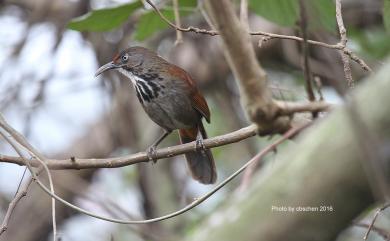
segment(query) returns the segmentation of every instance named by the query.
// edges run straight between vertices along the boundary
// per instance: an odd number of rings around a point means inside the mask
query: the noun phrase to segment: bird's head
[[[131,47],[115,55],[112,61],[100,67],[95,73],[95,77],[101,74],[106,71],[113,69],[119,69],[119,70],[132,72],[136,68],[142,68],[143,65],[148,62],[156,56],[158,56],[154,52],[142,47]]]

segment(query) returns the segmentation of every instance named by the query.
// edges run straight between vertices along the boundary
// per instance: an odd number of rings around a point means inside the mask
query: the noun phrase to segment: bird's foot
[[[157,161],[157,155],[156,146],[150,146],[147,151],[147,154],[149,161],[153,161],[154,165]]]
[[[199,152],[200,151],[205,151],[206,149],[204,144],[203,139],[199,138],[200,139],[196,139],[196,142],[195,151]]]

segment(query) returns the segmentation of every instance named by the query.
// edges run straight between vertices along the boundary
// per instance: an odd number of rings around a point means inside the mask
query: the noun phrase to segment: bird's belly
[[[169,96],[163,96],[155,98],[147,102],[144,102],[143,107],[145,111],[148,115],[154,122],[162,127],[167,130],[184,129],[194,127],[198,123],[200,119],[200,115],[192,106],[189,100],[183,96],[177,95],[173,95]]]

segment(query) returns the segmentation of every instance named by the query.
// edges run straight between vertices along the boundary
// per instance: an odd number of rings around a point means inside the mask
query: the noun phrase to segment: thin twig
[[[5,134],[1,131],[0,130],[0,135],[10,144],[20,157],[24,160],[25,160],[26,166],[32,170],[29,171],[33,171],[31,166],[29,166],[29,162],[27,158],[24,157],[23,153],[17,145]],[[55,199],[51,197],[52,205],[52,215],[53,235],[53,241],[57,241],[57,231],[55,206]],[[51,175],[49,169],[46,167],[48,177],[49,181],[50,190],[52,193],[56,193],[54,191],[54,187]],[[44,167],[45,165],[44,161],[40,159],[41,158],[35,156],[36,160],[37,159]],[[31,150],[29,150],[25,147],[28,152],[33,155],[34,155]],[[15,139],[14,135],[16,134],[14,133],[8,133]],[[22,145],[19,143],[18,143],[18,144]]]
[[[344,47],[343,48],[345,49],[348,41],[346,33],[346,29],[343,22],[341,7],[341,0],[336,0],[336,18],[339,30],[340,36],[340,41],[339,45]],[[347,81],[347,83],[350,88],[354,88],[354,81],[353,81],[349,59],[346,53],[340,50],[340,54],[342,59],[344,69],[345,77]]]
[[[72,183],[77,183],[78,187],[75,189],[71,183],[58,183],[61,187],[69,191],[73,192],[80,198],[84,200],[95,204],[99,206],[102,210],[106,211],[111,215],[116,218],[120,218],[135,219],[139,217],[131,212],[119,204],[118,201],[111,197],[106,195],[104,191],[97,189],[92,189],[91,192],[86,193],[85,191],[89,184],[82,178],[77,175],[72,175]],[[164,233],[164,234],[159,233],[159,237],[154,231],[153,228],[147,225],[136,226],[126,226],[126,227],[142,236],[143,236],[150,240],[174,240],[173,237]]]
[[[1,127],[13,137],[17,143],[18,143],[22,146],[27,150],[44,161],[45,161],[46,158],[26,140],[24,136],[18,132],[11,126],[7,123],[2,113],[0,113],[0,127]]]
[[[5,215],[1,226],[0,227],[0,237],[8,228],[8,226],[9,222],[14,210],[15,210],[17,204],[22,198],[26,196],[27,192],[27,191],[33,180],[30,178],[29,180],[23,188],[19,190],[15,196],[9,204],[8,208]]]
[[[361,59],[357,56],[349,49],[345,46],[340,45],[340,43],[334,44],[330,44],[318,41],[312,40],[307,40],[308,44],[314,45],[326,48],[338,50],[342,51],[344,53],[361,66],[361,68],[367,71],[371,72],[372,70],[365,62],[365,61]],[[249,34],[254,35],[259,35],[264,36],[270,38],[266,40],[269,40],[274,38],[281,39],[292,40],[301,42],[305,40],[302,38],[296,36],[284,35],[272,33],[270,33],[262,31],[256,31],[254,32],[249,32]]]
[[[19,191],[23,182],[25,176],[27,171],[27,167],[26,169],[25,167],[21,178],[18,184],[15,194],[14,195],[14,199],[15,197]]]
[[[76,169],[99,168],[114,168],[126,166],[144,162],[150,162],[146,152],[140,152],[131,155],[120,157],[101,159],[81,159],[75,158],[58,160],[54,159],[47,159],[46,162],[47,166],[51,169]],[[241,129],[230,133],[219,136],[209,138],[204,140],[204,144],[205,148],[211,148],[237,142],[256,135],[256,125],[251,125]],[[193,151],[196,147],[196,143],[193,142],[170,147],[163,148],[156,150],[155,158],[158,159],[176,156],[182,154]],[[7,156],[5,155],[0,155],[0,162],[6,162],[21,165],[25,165],[21,158]],[[39,164],[34,158],[30,162],[32,166],[39,166]]]
[[[217,35],[219,34],[215,31],[203,29],[200,29],[195,27],[189,26],[191,27],[184,28],[177,26],[174,24],[162,14],[160,10],[149,0],[145,0],[158,14],[168,25],[177,30],[183,32],[190,32],[201,33],[211,35]]]
[[[339,44],[330,44],[318,41],[312,40],[308,40],[306,43],[319,46],[332,49],[340,50],[350,58],[361,66],[361,68],[367,71],[372,72],[371,68],[366,64],[364,60],[361,59],[345,46]],[[179,31],[184,32],[192,32],[201,34],[205,34],[213,36],[219,35],[219,32],[212,30],[201,29],[191,26],[184,28],[177,26],[167,19],[155,5],[149,0],[145,0],[157,13],[161,18],[164,21],[171,27]],[[298,41],[303,41],[303,39],[299,37],[265,32],[263,31],[249,31],[249,35],[258,35],[266,37],[264,40],[268,40],[276,38],[279,39],[284,39]]]
[[[319,76],[315,76],[314,79],[314,84],[315,82],[317,92],[319,96],[319,101],[323,102],[325,100],[322,93],[322,84],[321,80]]]
[[[183,208],[175,212],[156,218],[151,219],[134,221],[135,220],[127,220],[117,219],[101,216],[83,209],[68,202],[50,191],[39,179],[32,170],[30,165],[27,165],[33,177],[39,186],[44,191],[49,195],[65,205],[77,211],[90,216],[103,220],[116,223],[125,224],[143,224],[157,222],[172,218],[182,214],[188,211],[202,203],[227,184],[243,171],[250,165],[252,164],[274,149],[275,143],[265,148],[239,169],[210,191],[201,197],[197,199],[190,204]],[[282,137],[275,142],[279,144],[287,139],[286,137]],[[47,168],[46,164],[44,167]]]
[[[254,172],[262,158],[258,158],[256,162],[255,160],[245,171],[240,185],[238,189],[240,191],[246,190],[249,185],[249,184]],[[267,147],[270,150],[267,152],[275,150],[277,146],[286,140],[294,136],[304,129],[309,126],[310,122],[301,126],[292,128],[285,133],[283,134],[282,138],[276,141],[271,145]]]
[[[11,126],[7,123],[3,115],[0,112],[0,125],[6,132],[10,134],[15,141],[20,145],[25,148],[26,151],[30,153],[30,155],[42,165],[47,172],[51,192],[54,193],[54,187],[51,176],[50,172],[45,163],[46,159],[43,155],[30,144],[25,138],[25,137],[18,132]],[[8,136],[0,132],[2,135],[9,143],[23,160],[25,164],[30,170],[31,173],[33,170],[29,162],[26,158],[23,157],[23,154],[16,145],[13,145],[13,143],[8,137]],[[53,237],[54,241],[58,240],[57,239],[57,234],[55,208],[55,199],[53,198],[51,199],[52,205],[52,215],[53,233]]]
[[[174,13],[175,17],[175,26],[179,26],[180,27],[181,25],[179,9],[179,5],[178,0],[173,0]],[[182,33],[180,30],[176,30],[176,38],[175,45],[177,45],[183,42]]]
[[[367,240],[369,234],[372,229],[373,231],[374,224],[377,218],[381,212],[389,207],[390,207],[390,203],[389,203],[387,204],[386,204],[380,208],[378,208],[370,224],[369,225],[365,235],[364,236],[364,240]]]
[[[30,160],[25,159],[27,166],[32,176],[33,180],[37,183],[40,188],[53,198],[67,206],[77,211],[90,216],[93,217],[111,222],[125,224],[143,224],[157,222],[175,217],[184,213],[188,211],[197,206],[206,200],[224,186],[232,180],[250,165],[254,162],[259,158],[261,158],[266,154],[274,148],[272,147],[267,147],[259,153],[243,166],[209,192],[185,207],[175,212],[159,217],[151,219],[135,221],[133,220],[128,220],[116,219],[108,217],[101,216],[94,213],[88,211],[77,206],[72,204],[58,196],[49,189],[43,184],[35,173],[29,161]],[[9,129],[11,128],[5,120],[0,118],[0,123],[4,130],[5,128]],[[45,162],[42,162],[43,167],[49,174],[49,169]],[[285,140],[287,138],[283,137],[281,139]],[[26,142],[25,141],[22,137],[22,141]],[[35,156],[36,159],[40,157]],[[281,140],[276,141],[280,142]]]
[[[302,46],[302,50],[303,58],[302,65],[305,82],[305,87],[308,97],[309,101],[313,102],[314,100],[315,102],[315,97],[313,89],[313,85],[312,74],[310,69],[309,58],[309,51],[307,31],[307,18],[305,5],[304,0],[300,0],[299,2],[300,12],[300,25],[303,39]],[[313,118],[317,118],[318,114],[317,112],[312,112],[312,113]]]
[[[21,199],[27,195],[27,192],[29,188],[33,182],[33,178],[29,178],[29,179],[24,186],[20,189],[19,190],[15,196],[9,204],[8,208],[5,215],[1,226],[0,227],[0,237],[8,228],[8,224],[12,215],[14,210],[15,210],[16,206]],[[39,168],[36,172],[38,176],[40,174],[43,169],[44,168]]]
[[[368,228],[373,231],[375,232],[385,240],[388,241],[390,241],[390,234],[387,230],[374,226],[370,224],[362,223],[355,223],[354,225],[358,227]],[[366,240],[366,237],[364,237],[364,240]]]

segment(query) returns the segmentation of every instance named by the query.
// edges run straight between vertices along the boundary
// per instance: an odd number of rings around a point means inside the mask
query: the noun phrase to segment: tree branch
[[[289,241],[313,240],[322,241],[334,240],[341,231],[351,224],[351,220],[357,217],[375,202],[372,190],[368,180],[370,177],[361,163],[367,160],[357,139],[361,138],[351,126],[348,111],[345,106],[332,112],[328,117],[306,132],[297,139],[295,144],[278,155],[277,161],[271,164],[269,168],[255,177],[251,186],[246,192],[230,197],[219,210],[213,210],[213,214],[194,230],[193,234],[184,240],[191,241],[218,240],[231,241],[236,240],[255,241],[260,239],[266,241],[275,241],[284,240],[287,236]],[[388,145],[390,118],[390,109],[377,107],[390,102],[388,91],[390,87],[389,60],[376,74],[371,76],[351,94],[351,98],[347,100],[356,103],[356,107],[369,131],[380,137],[380,144],[375,146],[377,151],[386,154],[386,161],[383,165],[384,171],[388,174],[390,170],[390,162],[389,153],[384,151]],[[292,212],[287,208],[292,207]],[[314,209],[305,207],[316,207]],[[255,223],[256,228],[252,228]]]
[[[121,167],[143,162],[150,162],[146,152],[139,152],[131,155],[120,157],[101,159],[80,159],[72,157],[69,159],[58,160],[54,159],[47,159],[46,162],[47,166],[51,169],[75,169],[98,168],[114,168]],[[230,133],[219,136],[206,139],[203,141],[206,148],[211,148],[234,143],[253,136],[256,135],[256,125],[251,125],[241,129]],[[196,141],[172,147],[161,148],[156,151],[156,159],[171,157],[190,152],[195,150],[196,146]],[[5,155],[0,155],[0,162],[13,163],[19,165],[26,165],[23,159],[19,157],[13,157]],[[36,159],[32,159],[30,162],[32,166],[40,166],[40,163]]]
[[[371,230],[375,232],[385,240],[388,241],[390,241],[390,235],[388,231],[387,233],[387,230],[380,228],[377,227],[371,224],[361,223],[357,223],[354,225],[358,227],[367,228],[371,231]],[[363,240],[367,240],[367,236],[364,236]]]
[[[60,169],[78,169],[101,168],[116,168],[150,161],[146,152],[141,152],[121,157],[107,158],[95,159],[97,158],[88,159],[84,159],[72,157],[68,159],[53,159],[45,158],[45,162],[49,169],[59,170]],[[329,104],[324,102],[311,102],[305,103],[291,102],[275,101],[275,103],[278,107],[278,115],[283,116],[291,115],[298,112],[316,112],[327,111],[333,107]],[[257,129],[255,125],[251,125],[235,131],[222,135],[205,139],[204,144],[205,148],[212,148],[230,144],[246,139],[255,135]],[[187,143],[175,146],[158,149],[156,152],[156,159],[167,158],[194,151],[196,147],[196,142]],[[26,164],[23,158],[0,154],[0,162],[17,164],[22,166]],[[34,157],[29,161],[33,167],[37,167],[41,165]],[[0,119],[0,123],[4,120]]]
[[[68,159],[53,159],[45,158],[45,162],[49,169],[57,170],[64,169],[77,169],[100,168],[114,168],[132,165],[143,162],[150,162],[149,158],[146,152],[137,153],[121,157],[106,158],[96,159],[98,158],[84,159],[72,157]],[[278,115],[283,116],[293,115],[294,113],[301,112],[321,112],[330,110],[331,106],[330,104],[323,102],[310,102],[306,103],[292,102],[276,101],[274,102],[278,109]],[[257,131],[257,127],[255,125],[251,125],[223,135],[208,138],[203,141],[206,148],[212,148],[226,145],[240,141],[256,135]],[[158,149],[156,152],[156,159],[171,157],[187,153],[195,150],[196,146],[196,141],[175,146]],[[22,166],[26,165],[23,159],[24,158],[5,155],[0,154],[0,162],[11,163]],[[41,164],[33,157],[30,162],[33,167],[37,167]]]
[[[367,71],[371,72],[373,70],[365,63],[366,62],[354,54],[351,50],[339,43],[335,44],[330,44],[318,41],[312,40],[307,40],[308,45],[309,44],[327,48],[339,50],[349,57],[351,59],[361,66],[361,68]],[[216,31],[212,30],[201,29],[196,27],[190,26],[186,28],[183,28],[174,24],[162,14],[160,10],[149,0],[145,1],[154,9],[164,22],[165,22],[171,27],[178,31],[185,32],[192,32],[200,34],[205,34],[213,36],[220,35],[220,33]],[[304,40],[303,38],[295,36],[285,35],[265,32],[263,31],[249,31],[249,34],[254,36],[258,35],[266,37],[266,38],[262,40],[270,40],[275,38],[280,39],[292,40],[297,41],[303,42]]]
[[[306,9],[305,5],[304,0],[300,0],[299,2],[300,16],[300,25],[302,36],[304,41],[302,43],[302,65],[303,73],[305,81],[305,87],[308,98],[311,102],[315,101],[315,97],[313,89],[313,81],[309,60],[309,46],[307,41],[308,37],[307,30],[307,18]],[[313,112],[314,119],[317,115],[318,114]]]
[[[240,21],[236,15],[234,6],[230,0],[222,0],[220,1],[204,1],[206,8],[219,32],[225,46],[226,54],[230,67],[239,84],[241,99],[250,120],[257,125],[258,130],[258,134],[263,135],[274,133],[280,133],[286,131],[290,127],[289,119],[276,116],[278,110],[272,99],[271,92],[268,87],[268,83],[267,74],[257,60],[249,33],[245,27]]]
[[[13,130],[12,127],[7,126],[5,122],[0,122],[1,126],[5,129],[12,130],[11,136],[14,138],[16,143],[13,142],[10,137],[9,137],[0,130],[0,135],[7,141],[24,161],[30,172],[33,172],[32,168],[27,158],[25,158],[22,151],[17,144],[18,144],[23,146],[26,150],[28,152],[36,158],[40,163],[40,164],[44,166],[47,172],[49,183],[51,193],[55,194],[54,187],[50,171],[45,165],[45,162],[39,157],[34,155],[33,150],[36,151],[30,144],[25,141],[24,137],[20,136],[20,134]],[[53,231],[53,241],[57,241],[57,229],[56,216],[55,199],[51,198],[52,223]],[[6,217],[4,221],[4,225],[1,229],[0,234],[5,231],[6,231],[9,220],[14,208],[15,208],[17,203],[22,198],[16,197],[10,203],[14,203],[7,211]],[[18,141],[16,139],[20,140],[24,143],[23,145]],[[27,146],[32,148],[34,150],[27,149]],[[28,182],[28,186],[30,185]],[[19,196],[22,197],[24,196]]]
[[[22,198],[26,196],[27,192],[28,189],[33,181],[31,178],[30,178],[28,182],[23,187],[23,188],[18,191],[15,196],[9,204],[8,208],[5,215],[1,226],[0,227],[0,237],[6,230],[7,232],[9,222],[14,210],[15,210],[17,204]]]
[[[40,188],[50,196],[63,204],[79,212],[90,216],[99,219],[115,223],[126,224],[144,224],[157,222],[172,218],[182,214],[194,208],[202,203],[210,197],[227,184],[246,169],[250,165],[260,159],[275,148],[278,145],[293,135],[294,135],[304,128],[306,126],[303,126],[299,128],[294,128],[293,131],[287,133],[274,143],[267,147],[261,151],[249,161],[239,169],[232,174],[222,182],[201,197],[197,199],[190,204],[179,210],[160,217],[144,220],[126,220],[113,218],[102,216],[92,212],[88,211],[70,203],[57,195],[46,187],[40,180],[32,168],[30,161],[22,156],[32,176],[33,180],[37,183]],[[38,157],[36,157],[48,174],[50,173],[47,165]],[[33,153],[30,154],[34,155]]]
[[[366,240],[367,240],[368,236],[369,235],[371,230],[373,229],[375,222],[377,218],[381,212],[389,207],[390,207],[390,204],[385,204],[385,205],[377,209],[373,218],[369,225],[367,226],[367,230],[365,234],[363,239]]]
[[[292,115],[296,113],[303,112],[322,112],[329,111],[329,110],[334,107],[332,105],[328,103],[323,101],[305,102],[296,102],[278,101],[274,101],[278,107],[278,115],[284,116],[285,115]]]
[[[341,9],[341,0],[336,0],[336,18],[339,30],[340,36],[340,41],[339,45],[343,47],[345,50],[348,39],[347,40],[346,30],[343,21]],[[340,50],[340,54],[342,59],[344,69],[345,77],[347,81],[347,83],[350,88],[354,88],[354,82],[352,76],[351,69],[348,56],[345,52]]]
[[[179,9],[179,5],[178,0],[173,0],[174,13],[175,17],[175,26],[179,26],[181,25]],[[180,30],[176,30],[176,38],[175,45],[177,45],[183,42],[182,33]]]

